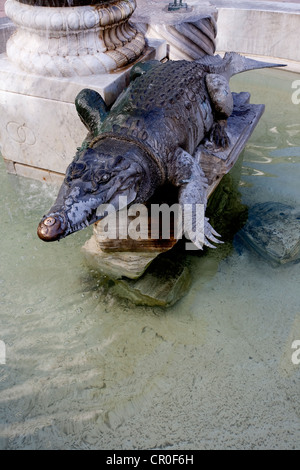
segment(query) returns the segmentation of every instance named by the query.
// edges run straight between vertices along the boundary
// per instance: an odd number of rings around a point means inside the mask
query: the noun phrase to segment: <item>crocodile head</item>
[[[59,240],[70,234],[82,229],[106,216],[105,205],[110,204],[116,211],[135,202],[145,202],[153,192],[153,178],[150,178],[149,158],[140,147],[131,142],[110,138],[106,138],[96,143],[93,147],[80,151],[67,169],[65,178],[54,204],[49,211],[42,219],[37,230],[38,236],[45,241],[52,241]]]

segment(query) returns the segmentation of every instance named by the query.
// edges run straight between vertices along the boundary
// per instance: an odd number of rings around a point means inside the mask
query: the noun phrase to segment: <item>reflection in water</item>
[[[300,124],[292,124],[286,126],[285,130],[281,129],[280,133],[276,126],[270,129],[270,132],[277,135],[277,138],[272,140],[277,141],[280,146],[257,145],[254,143],[248,143],[244,158],[244,163],[250,163],[266,165],[270,164],[273,165],[285,163],[300,163],[300,147],[298,145],[300,141]],[[261,169],[250,167],[244,164],[242,175],[273,177],[276,176]],[[287,147],[280,147],[284,144],[289,146]],[[288,136],[286,139],[284,133]],[[292,130],[289,128],[295,128]]]
[[[275,175],[254,168],[243,166],[242,173],[242,175],[255,176],[273,177],[275,177]]]
[[[112,295],[109,281],[94,272],[85,264],[79,249],[91,234],[91,229],[79,232],[59,243],[45,244],[35,236],[41,208],[51,205],[57,190],[43,184],[7,175],[1,160],[0,167],[1,222],[0,227],[0,340],[6,344],[6,365],[0,365],[0,420],[2,425],[0,449],[168,449],[227,448],[298,448],[300,437],[298,406],[300,369],[291,363],[291,343],[298,339],[300,322],[299,299],[300,264],[275,268],[247,250],[235,251],[229,233],[224,246],[188,257],[192,276],[192,285],[188,295],[168,310],[135,306]],[[244,165],[250,171],[243,171],[240,189],[243,204],[251,207],[258,202],[275,201],[299,206],[299,124],[299,107],[291,104],[290,89],[296,75],[275,70],[255,72],[235,77],[232,82],[234,91],[250,90],[253,103],[266,102],[266,111],[244,154]],[[216,222],[223,223],[217,209],[212,207]],[[237,221],[230,221],[231,233],[235,231]]]

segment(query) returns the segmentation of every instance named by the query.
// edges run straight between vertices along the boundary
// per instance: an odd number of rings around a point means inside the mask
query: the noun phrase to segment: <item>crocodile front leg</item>
[[[223,243],[215,237],[220,236],[212,227],[209,223],[209,219],[205,215],[205,211],[207,204],[207,190],[208,184],[203,171],[200,166],[189,153],[180,148],[175,153],[168,163],[168,180],[173,184],[179,188],[179,203],[182,209],[184,233],[199,249],[203,249],[203,244],[211,248],[217,248],[209,242]]]

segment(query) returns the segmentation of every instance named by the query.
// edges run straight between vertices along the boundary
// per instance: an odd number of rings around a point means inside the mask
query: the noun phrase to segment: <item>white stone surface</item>
[[[43,98],[4,91],[0,91],[1,153],[5,159],[31,166],[63,173],[80,143],[87,133],[82,123],[77,123],[78,118],[76,114],[75,106],[71,103],[62,102]]]
[[[299,36],[300,26],[300,5],[287,3],[283,4],[279,4],[279,2],[233,2],[229,0],[216,0],[215,4],[218,8],[218,24],[217,51],[230,51],[232,50],[246,54],[286,59],[291,61],[300,62]]]
[[[288,12],[292,13],[300,11],[300,7],[299,0],[293,0],[291,3],[287,0],[276,1],[270,0],[265,1],[263,0],[212,0],[213,5],[217,8],[227,8],[236,9],[238,8],[243,9],[254,10],[275,11],[284,13]]]
[[[117,73],[84,77],[61,78],[57,77],[45,77],[23,72],[9,61],[4,53],[0,57],[0,150],[7,164],[8,171],[40,179],[49,179],[48,171],[63,174],[74,156],[77,148],[85,138],[87,131],[77,115],[74,103],[76,95],[84,88],[91,88],[99,92],[109,106],[121,92],[127,84],[130,68]],[[146,57],[161,59],[166,56],[166,45],[161,41],[152,41]],[[37,170],[46,170],[46,174]]]

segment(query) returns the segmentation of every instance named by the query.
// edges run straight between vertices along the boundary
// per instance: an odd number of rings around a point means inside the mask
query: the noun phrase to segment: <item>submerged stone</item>
[[[267,202],[254,205],[249,211],[249,215],[247,223],[237,235],[236,239],[256,252],[274,265],[285,264],[291,262],[295,262],[300,260],[300,209],[284,204],[276,202]]]
[[[137,305],[168,307],[174,304],[186,294],[189,290],[191,281],[189,269],[185,265],[185,263],[178,260],[173,260],[168,257],[162,255],[155,259],[143,276],[136,280],[122,279],[116,281],[114,288],[116,294],[128,299]]]
[[[100,250],[95,237],[94,236],[85,243],[81,250],[88,265],[112,281],[112,289],[116,295],[129,300],[138,305],[168,307],[174,304],[184,296],[188,291],[191,283],[190,272],[187,266],[186,257],[181,253],[174,254],[172,250],[166,253],[161,254],[157,252],[147,252],[141,253],[121,252],[107,253]]]

